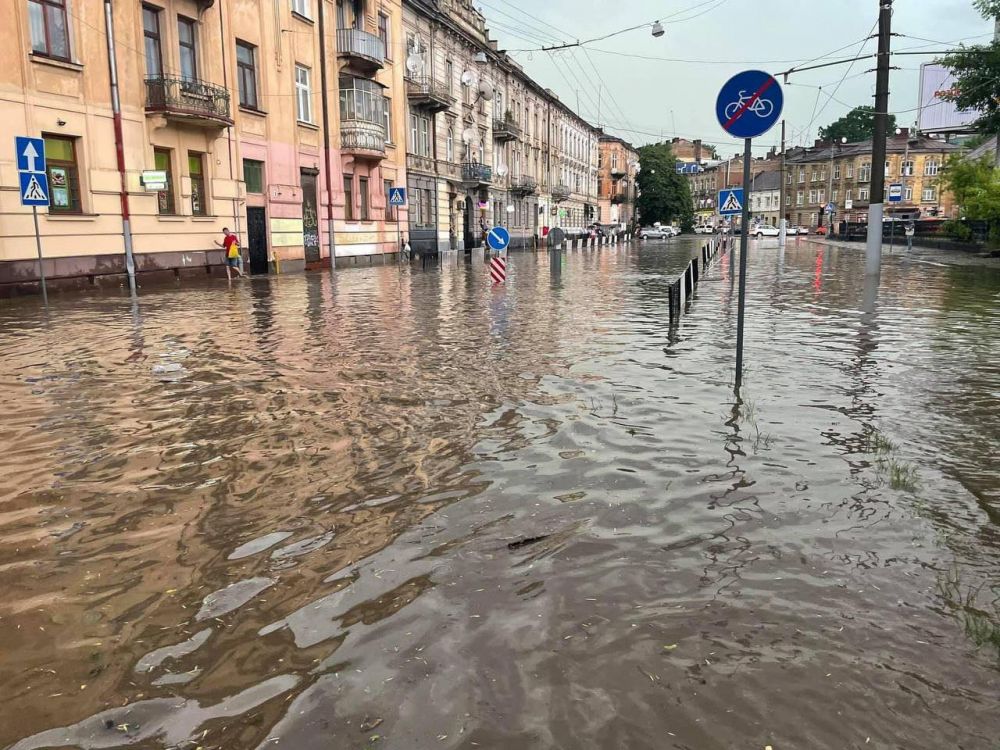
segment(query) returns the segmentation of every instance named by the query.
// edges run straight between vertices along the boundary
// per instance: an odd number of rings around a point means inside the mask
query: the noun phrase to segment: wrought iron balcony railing
[[[146,111],[216,126],[232,124],[230,113],[230,94],[225,88],[198,79],[184,78],[151,77],[145,80],[146,90]]]
[[[486,184],[492,182],[492,168],[484,164],[476,162],[467,162],[463,164],[462,173],[463,181],[480,184]]]
[[[538,183],[534,178],[526,176],[512,177],[510,189],[512,193],[523,196],[532,195],[538,192]]]
[[[341,151],[358,156],[380,159],[384,157],[385,151],[386,132],[384,125],[372,123],[360,120],[346,120],[341,122],[340,131]]]
[[[493,122],[493,130],[494,140],[501,142],[511,141],[517,139],[520,135],[520,128],[514,123],[512,119],[504,118],[496,118]]]
[[[347,28],[338,28],[337,33],[337,42],[338,56],[355,59],[368,67],[372,67],[376,69],[383,67],[386,53],[384,44],[378,36],[359,29]]]
[[[557,202],[563,201],[569,198],[571,194],[571,190],[568,186],[560,184],[552,186],[552,199]]]
[[[431,112],[438,112],[449,108],[456,101],[456,97],[451,94],[446,84],[430,76],[416,76],[406,75],[406,81],[407,95],[412,105],[425,109]]]

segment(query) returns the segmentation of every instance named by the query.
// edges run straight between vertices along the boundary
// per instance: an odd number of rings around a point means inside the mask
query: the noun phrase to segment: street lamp
[[[653,25],[651,31],[652,36],[656,38],[662,37],[666,33],[662,25],[658,19]]]

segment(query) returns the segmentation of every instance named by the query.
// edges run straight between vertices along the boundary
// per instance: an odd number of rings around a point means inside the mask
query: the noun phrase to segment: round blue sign
[[[768,131],[779,120],[783,106],[783,94],[780,86],[774,76],[763,71],[749,70],[738,74],[730,79],[722,88],[717,99],[716,112],[719,123],[732,136],[740,138],[754,138]]]
[[[510,236],[508,230],[501,226],[496,226],[489,230],[487,234],[487,242],[490,248],[498,252],[507,250],[510,240]]]

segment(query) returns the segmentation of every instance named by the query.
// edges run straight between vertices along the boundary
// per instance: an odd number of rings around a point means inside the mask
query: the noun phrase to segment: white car
[[[789,225],[786,228],[786,236],[798,235],[799,231],[797,226]]]
[[[762,224],[750,228],[750,235],[760,239],[764,237],[779,237],[779,228],[768,225]]]
[[[714,234],[714,228],[710,225],[697,225],[693,228],[694,234]]]
[[[682,231],[678,227],[671,225],[661,228],[668,232],[669,232],[670,236],[675,237],[680,235]]]

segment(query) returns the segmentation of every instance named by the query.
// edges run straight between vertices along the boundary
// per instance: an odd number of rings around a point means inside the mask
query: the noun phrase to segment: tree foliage
[[[957,51],[944,57],[940,62],[955,75],[955,85],[951,91],[943,95],[944,99],[953,101],[959,109],[979,111],[981,114],[974,125],[980,133],[995,134],[1000,128],[1000,42],[994,41],[989,44],[962,47]],[[1000,16],[1000,0],[974,0],[973,5],[984,17],[993,18]]]
[[[643,223],[648,225],[655,222],[668,223],[678,221],[683,229],[688,230],[693,224],[693,205],[687,180],[676,172],[676,161],[669,143],[657,143],[638,148],[641,167],[637,179],[639,189],[641,193],[637,201],[637,208]]]
[[[943,172],[943,183],[954,196],[965,218],[976,220],[1000,221],[1000,169],[995,168],[990,158],[986,157],[977,161],[964,160],[959,156],[952,156]]]
[[[840,141],[843,137],[849,142],[857,142],[872,138],[874,131],[874,119],[875,111],[873,106],[859,106],[826,127],[819,130],[819,137],[824,140]],[[897,125],[895,115],[889,115],[887,132],[892,133]]]

